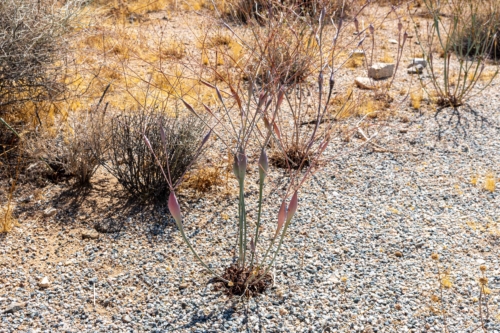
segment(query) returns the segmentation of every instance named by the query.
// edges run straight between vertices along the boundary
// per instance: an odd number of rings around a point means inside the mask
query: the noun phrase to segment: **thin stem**
[[[1,122],[9,129],[19,138],[21,138],[19,134],[2,118],[0,116],[0,122]]]
[[[184,240],[184,241],[188,246],[191,251],[196,258],[201,264],[204,267],[212,274],[223,281],[227,283],[229,282],[229,281],[223,278],[218,274],[216,273],[207,265],[205,263],[200,257],[195,250],[191,244],[185,233],[181,222],[176,222],[176,223]]]
[[[257,248],[258,239],[259,235],[259,231],[261,222],[262,202],[263,193],[264,179],[261,179],[259,186],[259,198],[257,222],[256,228],[255,237],[254,247]],[[251,267],[253,266],[255,251],[252,251],[250,266]]]

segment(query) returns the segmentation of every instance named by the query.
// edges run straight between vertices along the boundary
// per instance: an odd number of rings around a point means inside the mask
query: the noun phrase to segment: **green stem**
[[[244,189],[243,191],[244,185],[244,181],[240,179],[239,184],[240,189],[239,198],[239,250],[239,255],[238,262],[243,265],[244,256],[243,249],[244,243],[243,245],[244,213],[243,211],[244,207]]]
[[[257,283],[265,277],[268,273],[275,261],[278,253],[279,253],[287,230],[290,223],[286,223],[281,236],[280,239],[278,246],[275,252],[274,253],[273,258],[269,264],[265,271],[255,282],[256,283]],[[251,279],[248,280],[247,285],[251,282]],[[261,261],[264,262],[264,261],[265,260]],[[274,239],[273,242],[274,244]]]
[[[1,122],[9,129],[19,138],[21,138],[19,134],[2,118],[0,116],[0,122]]]
[[[243,231],[242,236],[243,242],[242,247],[243,245],[243,253],[242,262],[243,268],[245,265],[246,258],[247,240],[247,231],[246,214],[246,210],[244,194],[244,179],[242,182],[241,193],[242,211]]]
[[[257,221],[255,236],[254,247],[256,250],[257,246],[261,221],[262,203],[264,179],[261,179],[259,186],[259,203]],[[253,266],[255,251],[252,252],[250,267],[252,267]]]
[[[176,221],[176,223],[180,231],[184,241],[188,246],[191,251],[194,255],[196,259],[200,262],[202,266],[206,268],[210,273],[226,283],[230,282],[229,281],[223,278],[206,265],[205,263],[200,257],[195,250],[186,236],[183,228],[182,223],[180,223]]]

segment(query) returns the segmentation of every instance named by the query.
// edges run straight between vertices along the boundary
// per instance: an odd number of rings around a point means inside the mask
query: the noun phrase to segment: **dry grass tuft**
[[[186,50],[185,45],[181,42],[175,41],[173,41],[167,44],[169,45],[166,48],[162,49],[162,54],[165,58],[170,59],[175,59],[179,60],[183,58],[186,54]]]
[[[11,231],[17,223],[17,220],[13,218],[12,214],[14,207],[11,205],[6,205],[2,207],[0,207],[0,233],[6,233]]]
[[[359,56],[352,56],[347,60],[345,64],[346,68],[354,69],[363,66],[364,62],[364,58]]]
[[[423,98],[423,94],[421,90],[420,90],[416,92],[412,92],[410,95],[410,102],[413,109],[419,110],[421,107],[421,103]]]
[[[220,166],[213,167],[208,167],[199,169],[193,172],[187,173],[186,180],[182,183],[182,187],[194,189],[197,192],[207,192],[215,187],[223,184],[223,178],[224,168]]]
[[[495,191],[496,187],[496,180],[495,175],[493,172],[489,172],[486,176],[485,178],[484,189],[493,193]]]

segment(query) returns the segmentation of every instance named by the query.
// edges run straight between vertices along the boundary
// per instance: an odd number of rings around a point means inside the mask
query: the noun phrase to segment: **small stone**
[[[82,239],[98,239],[99,237],[99,233],[95,231],[91,230],[83,230],[81,235],[82,237]]]
[[[51,207],[48,208],[43,211],[43,216],[46,217],[50,217],[54,216],[57,212],[57,210],[55,208]]]
[[[19,311],[23,309],[26,305],[25,303],[18,303],[16,302],[12,304],[2,313],[14,313]]]
[[[129,315],[126,315],[122,317],[122,321],[125,323],[130,323],[132,320]]]
[[[279,309],[279,314],[282,316],[284,316],[288,314],[288,311],[286,309],[282,308]]]
[[[403,253],[399,251],[396,251],[395,254],[395,256],[399,258],[403,256]]]
[[[372,333],[374,332],[372,327],[368,325],[367,325],[363,331],[363,333]]]
[[[65,261],[64,265],[67,266],[69,266],[76,263],[76,260],[74,259],[70,259],[66,261]]]
[[[398,44],[398,41],[394,39],[390,39],[387,41],[391,44]]]
[[[424,67],[423,66],[419,64],[420,65],[413,66],[411,67],[407,70],[408,74],[422,74],[423,72]]]
[[[38,284],[39,287],[42,288],[47,288],[51,285],[50,284],[48,277],[43,277],[41,281]]]
[[[374,63],[368,70],[368,77],[372,78],[373,79],[383,79],[391,77],[393,74],[395,69],[395,65],[394,64],[384,63]]]
[[[355,79],[355,83],[359,88],[369,90],[374,90],[377,88],[373,85],[373,81],[369,78],[365,77],[356,77]]]
[[[408,66],[408,68],[410,68],[414,66],[420,65],[424,68],[426,68],[427,64],[427,61],[423,58],[414,58]]]
[[[179,289],[182,290],[188,288],[188,283],[182,283],[179,285]]]
[[[95,230],[101,233],[115,233],[120,231],[123,227],[123,223],[118,221],[112,220],[105,220],[95,224],[94,227]]]
[[[365,56],[365,51],[363,50],[355,50],[351,52],[350,57],[357,58],[364,58]]]

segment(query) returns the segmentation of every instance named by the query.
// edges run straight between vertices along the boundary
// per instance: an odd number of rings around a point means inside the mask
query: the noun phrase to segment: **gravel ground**
[[[390,119],[389,126],[377,126],[386,121],[375,119],[368,135],[379,129],[377,144],[389,151],[378,152],[355,136],[347,143],[339,142],[328,149],[332,159],[300,192],[299,209],[273,272],[274,284],[265,294],[251,299],[229,297],[209,283],[211,278],[193,259],[172,222],[156,209],[145,211],[125,197],[115,180],[100,174],[91,189],[82,194],[62,183],[38,188],[31,184],[20,186],[16,195],[16,216],[21,224],[12,233],[0,236],[0,332],[389,332],[442,332],[442,318],[436,310],[441,306],[430,298],[440,294],[438,271],[446,273],[453,286],[443,292],[449,332],[473,332],[479,325],[479,266],[486,265],[490,291],[488,301],[488,332],[500,332],[500,307],[498,292],[500,288],[499,244],[500,230],[500,190],[491,193],[483,188],[488,171],[500,176],[500,98],[498,78],[495,84],[456,113],[450,110],[420,112],[402,109]],[[186,195],[180,199],[186,213],[186,229],[193,242],[214,269],[220,272],[232,262],[235,234],[236,201],[231,194],[213,193],[201,198]],[[272,236],[279,194],[271,190],[265,206],[273,206],[275,210],[266,210],[267,229],[263,232],[263,239]],[[397,87],[406,87],[410,80],[408,75],[398,73]],[[0,180],[0,198],[5,198],[8,179]],[[352,85],[353,77],[364,71],[346,74],[345,85]],[[256,184],[248,184],[249,197],[255,196]],[[274,184],[279,184],[280,174],[273,174]],[[433,252],[439,255],[438,263],[430,258]],[[249,205],[249,215],[254,214],[256,207]],[[477,185],[470,182],[474,175],[478,176]],[[257,175],[255,165],[249,176]]]
[[[491,94],[472,101],[471,110],[461,109],[459,127],[455,126],[458,118],[450,110],[418,114],[407,112],[410,122],[396,122],[382,130],[378,144],[401,152],[381,153],[364,146],[332,161],[300,193],[299,211],[274,271],[275,283],[265,294],[251,299],[228,298],[222,291],[215,291],[208,276],[193,260],[170,221],[150,222],[155,216],[134,211],[112,191],[103,190],[116,187],[110,179],[97,182],[91,195],[68,203],[64,196],[67,186],[55,185],[40,193],[29,193],[18,203],[20,226],[0,239],[0,332],[171,332],[282,332],[442,332],[442,319],[434,310],[439,307],[430,297],[438,292],[437,265],[448,274],[453,286],[444,293],[449,332],[472,332],[479,324],[479,265],[486,265],[490,288],[488,329],[492,332],[500,332],[498,293],[500,287],[499,246],[500,200],[498,188],[493,194],[482,187],[487,171],[500,172],[500,112],[497,95]],[[214,194],[191,202],[186,227],[195,244],[216,270],[229,264],[235,231],[233,223],[237,208]],[[101,221],[115,221],[122,229],[111,233],[98,233],[91,227]],[[362,141],[353,137],[348,148],[359,147]],[[55,215],[43,213],[48,207],[56,207]],[[480,181],[474,186],[470,178],[477,173]],[[431,259],[432,252],[440,255],[439,264]],[[48,286],[40,282],[48,277]]]

